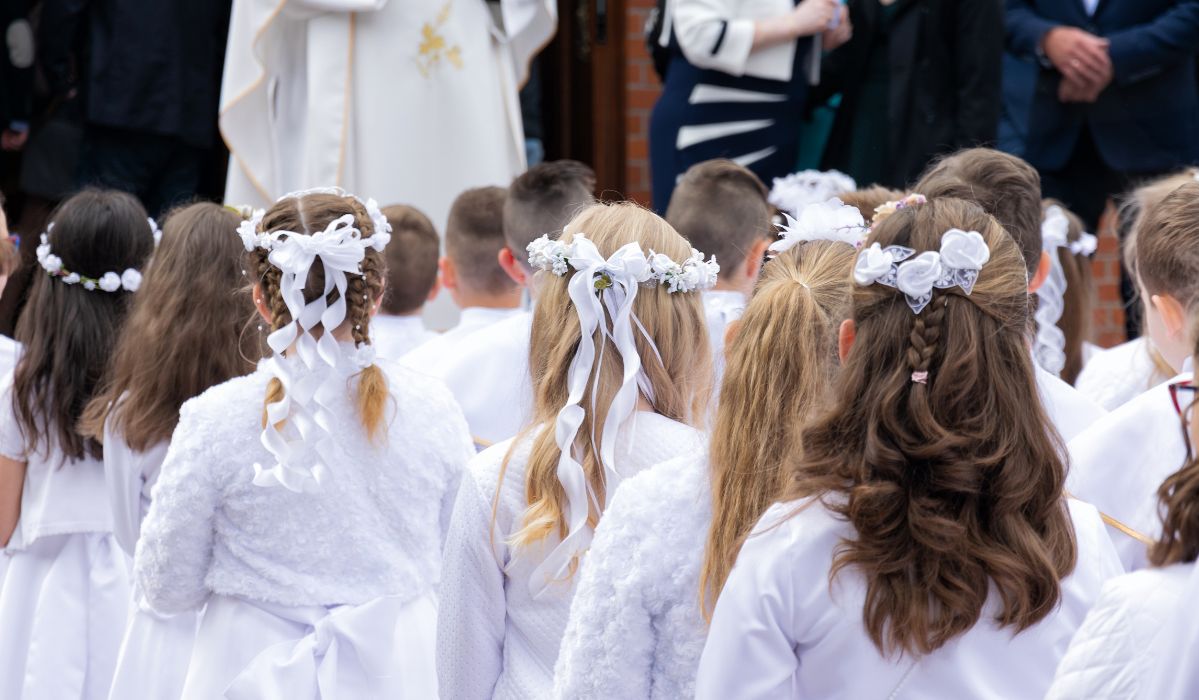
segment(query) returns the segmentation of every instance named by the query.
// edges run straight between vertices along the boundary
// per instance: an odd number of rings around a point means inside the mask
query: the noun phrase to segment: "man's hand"
[[[1096,101],[1099,95],[1106,86],[1106,84],[1098,87],[1080,84],[1069,80],[1063,79],[1059,85],[1058,94],[1059,101],[1063,103],[1092,103]]]
[[[837,27],[825,30],[822,35],[822,46],[823,50],[830,51],[842,46],[852,38],[852,25],[850,21],[849,14],[845,6],[841,6],[838,10],[838,18]]]
[[[1042,48],[1049,60],[1068,82],[1093,89],[1096,95],[1111,82],[1113,70],[1108,52],[1110,44],[1108,40],[1091,34],[1075,27],[1058,26],[1049,31],[1044,37]]]

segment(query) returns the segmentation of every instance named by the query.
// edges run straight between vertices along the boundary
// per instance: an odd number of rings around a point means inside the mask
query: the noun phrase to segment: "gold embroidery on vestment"
[[[421,41],[418,47],[418,56],[415,60],[419,71],[425,78],[429,78],[434,70],[440,65],[443,60],[458,69],[463,68],[463,63],[461,47],[456,44],[450,46],[441,30],[449,19],[453,0],[446,0],[434,21],[425,23],[421,31]]]

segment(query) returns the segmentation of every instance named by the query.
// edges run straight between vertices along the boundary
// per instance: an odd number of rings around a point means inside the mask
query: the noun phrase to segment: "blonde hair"
[[[851,292],[850,277],[856,251],[846,244],[828,241],[802,243],[767,263],[737,330],[726,349],[726,366],[710,446],[713,513],[700,578],[700,601],[705,617],[709,616],[746,536],[771,503],[777,500],[785,484],[788,471],[783,467],[798,454],[800,429],[824,405],[837,366],[839,324],[848,316]]]
[[[540,271],[540,291],[533,318],[530,347],[530,369],[534,392],[533,422],[524,434],[535,433],[525,481],[527,509],[510,543],[521,546],[537,543],[552,533],[566,535],[565,492],[556,475],[560,452],[555,440],[555,418],[568,399],[567,375],[580,342],[594,343],[597,358],[602,351],[605,362],[592,369],[582,405],[589,407],[578,434],[593,437],[595,446],[616,436],[603,436],[603,423],[620,384],[623,370],[618,350],[601,327],[591,338],[581,339],[580,323],[567,289],[571,276],[558,277]],[[640,288],[632,310],[657,349],[657,354],[640,331],[634,335],[643,370],[653,388],[653,411],[665,417],[690,424],[703,416],[710,391],[712,368],[701,301],[698,293],[671,293],[662,285]],[[690,254],[690,245],[660,217],[634,204],[621,203],[590,205],[567,224],[561,239],[568,244],[577,235],[585,234],[605,257],[613,254],[619,247],[632,242],[681,262]],[[601,513],[606,501],[605,475],[594,446],[589,444],[581,461]],[[599,512],[591,512],[587,523],[597,525]],[[513,454],[511,450],[504,461],[502,479]]]
[[[287,231],[310,235],[324,230],[329,223],[347,214],[355,216],[355,224],[364,238],[374,235],[374,225],[364,206],[353,197],[330,194],[310,194],[300,197],[290,197],[279,201],[266,212],[261,225],[262,232]],[[370,344],[369,328],[372,308],[383,292],[386,264],[383,254],[368,247],[362,262],[363,275],[349,274],[346,295],[346,319],[355,345]],[[372,364],[359,373],[356,405],[360,418],[369,438],[374,439],[383,425],[389,394],[386,377],[378,365]],[[268,250],[256,248],[249,254],[249,264],[262,289],[263,298],[271,313],[271,331],[278,330],[293,320],[280,292],[281,270],[270,263]],[[312,265],[303,293],[306,304],[315,299],[324,291],[324,268],[319,258]],[[267,420],[265,406],[282,400],[284,393],[283,383],[277,378],[271,378],[264,403],[263,426]],[[327,301],[332,304],[339,297],[336,288],[329,292]]]

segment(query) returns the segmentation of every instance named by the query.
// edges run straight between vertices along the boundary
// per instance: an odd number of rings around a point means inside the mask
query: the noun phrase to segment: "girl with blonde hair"
[[[826,411],[802,433],[802,452],[781,502],[768,510],[745,542],[716,605],[697,680],[697,698],[860,697],[921,697],[1042,697],[1067,644],[1106,579],[1120,570],[1097,510],[1064,498],[1065,466],[1057,438],[1039,401],[1024,329],[1028,328],[1027,267],[1011,236],[978,206],[955,199],[935,199],[898,210],[875,225],[853,268],[852,316],[840,328],[839,349],[843,364]]]
[[[798,450],[800,429],[823,405],[837,367],[837,329],[848,311],[850,275],[855,253],[852,240],[837,237],[838,228],[852,236],[865,236],[864,221],[856,208],[834,202],[809,206],[775,251],[792,246],[766,263],[742,318],[730,325],[723,382],[709,449],[658,465],[622,483],[605,515],[582,570],[555,673],[555,696],[565,698],[693,698],[695,676],[707,631],[708,617],[743,539],[787,483],[785,464]]]
[[[714,285],[717,269],[659,217],[632,204],[588,206],[568,224],[558,242],[544,237],[529,245],[530,263],[539,276],[539,296],[532,323],[530,365],[534,388],[534,424],[524,432],[479,454],[463,477],[447,541],[438,628],[438,666],[442,695],[456,700],[548,697],[552,689],[552,673],[578,577],[576,570],[617,484],[653,465],[702,448],[702,434],[692,426],[704,418],[712,370],[702,307],[698,292]]]
[[[419,374],[375,363],[369,323],[382,298],[389,227],[377,207],[337,190],[290,194],[239,227],[257,310],[272,331],[267,340],[273,354],[254,372],[213,387],[182,405],[137,547],[134,572],[149,605],[162,614],[204,609],[183,689],[184,697],[354,697],[429,698],[437,695],[433,655],[439,554],[454,490],[473,450],[464,418],[446,388]]]

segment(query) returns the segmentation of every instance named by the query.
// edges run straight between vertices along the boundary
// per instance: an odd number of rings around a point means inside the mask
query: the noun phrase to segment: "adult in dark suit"
[[[816,97],[820,101],[839,92],[843,97],[825,151],[823,167],[845,171],[863,184],[875,183],[902,189],[919,175],[933,157],[967,147],[994,143],[1001,105],[1000,72],[1003,47],[998,27],[1002,20],[1002,0],[849,0],[848,6],[854,32],[850,41],[827,57]]]
[[[1125,190],[1131,181],[1199,161],[1199,92],[1196,88],[1195,57],[1199,47],[1199,0],[1006,0],[1007,48],[1013,55],[1038,66],[1034,82],[1025,88],[1032,91],[1023,156],[1041,172],[1044,195],[1062,200],[1095,231],[1108,197]]]

